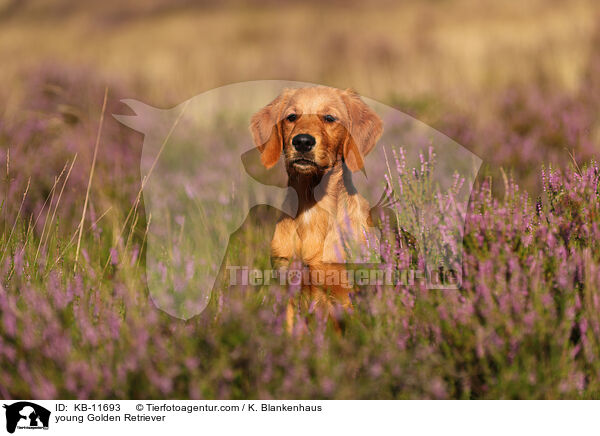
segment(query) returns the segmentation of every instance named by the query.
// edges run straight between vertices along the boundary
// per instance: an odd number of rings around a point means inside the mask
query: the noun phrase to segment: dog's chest
[[[322,208],[316,206],[301,212],[295,221],[296,227],[295,250],[296,254],[304,261],[319,260],[322,258],[323,247],[330,225],[329,221],[332,219],[332,216]]]
[[[356,220],[348,216],[346,209],[328,211],[322,208],[314,208],[299,215],[296,219],[296,235],[295,252],[307,265],[316,262],[337,263],[344,262],[346,256],[347,244],[360,239],[360,232],[356,231]]]

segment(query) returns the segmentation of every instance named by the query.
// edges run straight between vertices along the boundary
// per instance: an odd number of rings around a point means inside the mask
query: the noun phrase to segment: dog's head
[[[274,100],[255,114],[252,118],[250,128],[254,142],[261,154],[261,162],[267,169],[275,165],[283,152],[287,172],[291,175],[321,175],[342,159],[353,173],[363,168],[364,158],[374,147],[382,132],[382,122],[378,115],[352,90],[340,90],[328,87],[308,87],[310,88],[286,89]]]

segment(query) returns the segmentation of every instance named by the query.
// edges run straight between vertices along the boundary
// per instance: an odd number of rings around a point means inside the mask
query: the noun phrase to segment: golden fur
[[[352,184],[351,173],[363,169],[363,158],[373,149],[382,132],[382,120],[353,90],[340,90],[328,87],[285,89],[275,100],[252,116],[250,128],[254,142],[261,154],[261,162],[267,168],[274,166],[283,154],[288,177],[288,184],[298,194],[298,211],[295,217],[284,215],[277,223],[271,245],[271,258],[276,268],[287,268],[291,260],[300,260],[311,272],[311,282],[303,284],[302,293],[319,308],[331,314],[335,302],[346,308],[352,307],[349,295],[351,288],[347,283],[328,284],[324,278],[344,273],[344,244],[350,239],[364,244],[366,230],[372,225],[367,201],[357,193]],[[308,134],[314,138],[315,143],[311,151],[298,151],[291,142],[297,134]],[[293,325],[294,305],[290,302],[287,315],[288,329]]]

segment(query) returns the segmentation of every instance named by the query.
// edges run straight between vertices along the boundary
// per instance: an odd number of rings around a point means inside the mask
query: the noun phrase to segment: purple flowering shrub
[[[519,180],[532,176],[543,189],[531,199],[520,184],[505,175],[504,182],[481,182],[472,193],[464,232],[461,287],[457,290],[429,290],[420,282],[410,285],[378,286],[355,293],[353,314],[338,313],[345,330],[341,335],[315,313],[298,319],[292,335],[285,330],[285,306],[294,288],[242,286],[215,290],[205,312],[185,322],[156,309],[145,286],[145,210],[134,201],[138,190],[141,137],[111,119],[106,118],[77,262],[77,228],[85,197],[104,86],[77,73],[55,70],[31,76],[26,109],[17,116],[0,120],[0,168],[10,155],[8,177],[0,176],[2,197],[0,236],[0,398],[571,398],[597,398],[600,392],[600,170],[593,158],[598,145],[593,136],[592,96],[575,100],[559,96],[549,100],[539,92],[526,90],[506,97],[506,110],[482,145],[493,164],[508,163]],[[268,238],[258,226],[231,243],[233,261],[245,266],[246,259],[268,268]],[[385,260],[392,267],[407,268],[413,261],[410,251],[394,250],[393,243]],[[456,122],[454,138],[468,145],[477,141],[469,122]],[[113,97],[124,93],[110,89],[107,113],[123,113]],[[567,166],[562,143],[582,146]],[[562,165],[539,170],[541,150],[547,151],[543,161],[562,161]]]
[[[22,98],[18,110],[9,111],[0,105],[0,159],[3,163],[0,172],[0,178],[4,183],[1,197],[5,199],[1,219],[9,225],[13,223],[23,201],[21,213],[26,216],[37,216],[45,206],[58,204],[61,189],[59,217],[69,231],[71,223],[78,220],[86,193],[105,86],[101,79],[84,70],[66,69],[47,64],[38,71],[32,71],[24,77],[26,93]],[[110,84],[105,118],[92,189],[94,201],[90,205],[90,215],[86,218],[94,220],[111,206],[115,209],[128,207],[137,192],[139,177],[139,159],[141,152],[141,138],[139,134],[115,121],[110,114],[124,110],[118,100],[123,93],[121,85]],[[39,219],[36,229],[40,232],[45,220]]]
[[[477,113],[481,108],[473,107],[471,112],[460,113],[449,108],[432,125],[484,159],[484,173],[500,178],[499,167],[511,169],[521,187],[532,192],[540,192],[542,187],[538,171],[542,162],[564,169],[573,159],[584,162],[597,157],[600,151],[600,119],[597,108],[600,104],[600,51],[595,49],[591,51],[578,88],[574,90],[566,90],[554,84],[540,71],[539,78],[526,84],[516,84],[490,93],[490,116],[480,118]],[[600,41],[600,32],[596,31],[593,45],[597,48]]]
[[[175,319],[155,308],[144,290],[142,251],[135,241],[121,243],[110,252],[97,243],[95,233],[86,233],[77,270],[73,272],[75,249],[53,233],[45,249],[38,250],[39,238],[21,221],[10,240],[2,239],[0,305],[0,396],[4,398],[520,398],[579,398],[599,395],[600,316],[600,173],[597,162],[565,171],[543,170],[544,195],[534,201],[508,178],[502,198],[494,198],[487,183],[477,187],[472,196],[464,242],[465,253],[462,287],[457,290],[428,290],[418,282],[413,285],[382,286],[355,294],[353,314],[339,314],[346,327],[341,335],[316,315],[300,321],[291,335],[285,331],[285,307],[289,290],[277,287],[237,287],[216,292],[204,313],[187,321]]]

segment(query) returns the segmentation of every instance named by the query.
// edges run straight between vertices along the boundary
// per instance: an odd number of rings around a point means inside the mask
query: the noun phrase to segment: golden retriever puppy
[[[299,260],[308,268],[310,281],[302,281],[302,294],[318,308],[331,315],[335,302],[345,308],[351,307],[349,294],[353,287],[342,279],[345,270],[345,254],[350,243],[364,244],[368,229],[372,226],[369,204],[357,192],[352,183],[352,173],[363,169],[363,158],[373,149],[382,133],[382,120],[354,91],[320,86],[285,90],[273,101],[252,116],[250,127],[254,142],[261,155],[261,162],[267,168],[273,167],[283,154],[289,185],[297,193],[298,209],[296,216],[282,216],[277,223],[271,245],[271,257],[274,268],[285,269],[292,260]],[[287,312],[288,330],[293,325],[294,305],[290,300]]]

